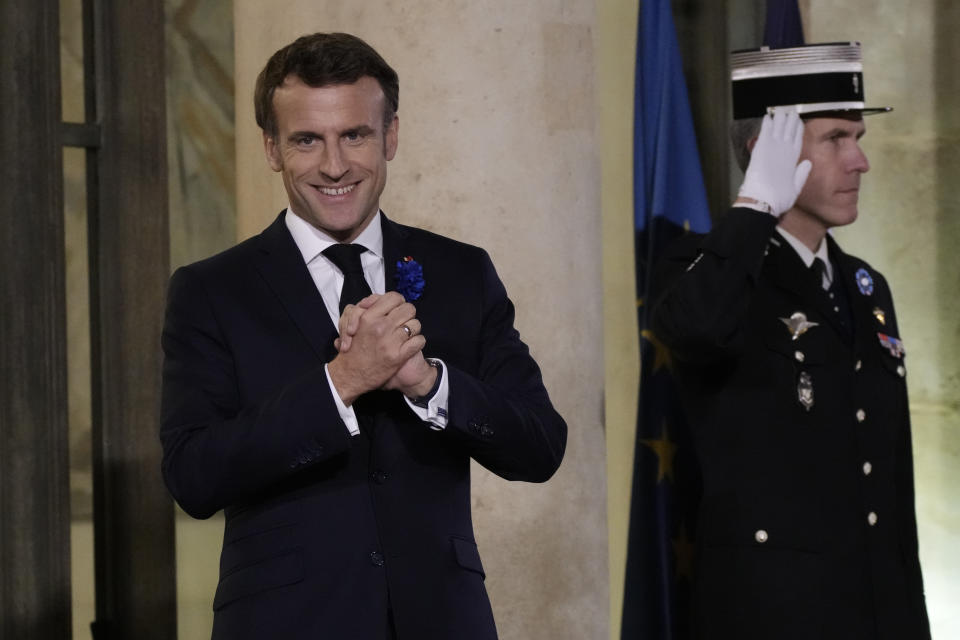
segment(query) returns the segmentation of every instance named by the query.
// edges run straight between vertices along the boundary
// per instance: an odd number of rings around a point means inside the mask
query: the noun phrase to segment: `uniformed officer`
[[[653,324],[656,335],[673,352],[674,370],[693,434],[703,478],[694,601],[695,637],[750,639],[872,638],[917,639],[930,637],[917,546],[905,355],[886,279],[866,262],[843,252],[827,231],[857,219],[860,180],[870,167],[858,141],[865,132],[864,114],[890,110],[865,108],[860,43],[839,43],[733,53],[734,145],[747,170],[736,201],[708,234],[684,236],[659,266]]]

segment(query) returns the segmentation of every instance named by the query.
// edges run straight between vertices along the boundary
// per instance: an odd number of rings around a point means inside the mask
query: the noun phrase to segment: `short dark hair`
[[[340,84],[352,84],[365,76],[370,76],[378,82],[386,99],[384,114],[384,131],[390,125],[398,109],[399,82],[397,74],[371,46],[358,37],[344,33],[316,33],[303,36],[273,54],[257,78],[254,99],[256,122],[269,136],[276,136],[278,132],[276,118],[272,100],[276,89],[282,85],[288,76],[295,75],[310,87],[321,87]]]
[[[737,163],[741,170],[745,172],[750,160],[751,155],[751,151],[749,147],[749,142],[758,136],[762,123],[762,117],[754,117],[733,120],[729,128],[729,133],[733,149]]]

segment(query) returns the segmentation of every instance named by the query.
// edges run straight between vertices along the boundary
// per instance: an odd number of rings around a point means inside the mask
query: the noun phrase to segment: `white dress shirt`
[[[292,212],[288,206],[285,216],[285,223],[302,255],[311,276],[322,298],[333,326],[338,329],[339,317],[339,296],[343,283],[343,273],[321,252],[337,241]],[[353,243],[365,246],[366,251],[360,255],[364,276],[373,293],[381,294],[385,292],[385,268],[381,216],[379,211]],[[447,423],[447,408],[449,392],[448,378],[445,365],[439,360],[434,360],[439,364],[440,386],[425,408],[413,404],[409,398],[404,398],[412,410],[435,430],[444,429]],[[328,369],[325,364],[328,383],[340,415],[351,435],[359,435],[359,425],[353,407],[344,405],[330,377]]]
[[[827,243],[825,238],[822,239],[816,252],[812,251],[801,241],[793,235],[779,226],[775,227],[779,233],[794,249],[808,268],[812,265],[815,258],[820,258],[823,262],[825,266],[823,277],[822,286],[825,290],[829,289],[833,279],[833,268],[828,256]]]

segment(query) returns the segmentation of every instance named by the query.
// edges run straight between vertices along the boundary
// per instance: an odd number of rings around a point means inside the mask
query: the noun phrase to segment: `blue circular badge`
[[[861,294],[869,296],[873,293],[874,287],[874,283],[872,278],[867,269],[861,268],[857,270],[855,275],[857,286]]]

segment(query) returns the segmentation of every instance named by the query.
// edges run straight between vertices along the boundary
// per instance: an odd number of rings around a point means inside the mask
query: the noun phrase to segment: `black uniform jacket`
[[[425,355],[443,359],[449,379],[449,423],[444,431],[433,430],[413,413],[398,392],[372,392],[354,403],[362,435],[351,437],[337,411],[323,366],[335,356],[336,330],[281,215],[265,232],[217,256],[177,270],[172,277],[162,342],[164,350],[162,418],[163,474],[170,492],[188,514],[203,519],[223,508],[226,522],[216,598],[213,638],[228,640],[284,638],[383,640],[390,607],[399,638],[488,640],[497,637],[471,521],[470,458],[509,480],[545,481],[558,468],[566,443],[566,424],[551,406],[539,369],[513,326],[514,309],[485,251],[382,218],[387,289],[393,288],[396,261],[408,255],[422,266],[426,286],[415,304],[427,343]]]
[[[772,639],[863,638],[918,639],[929,637],[917,546],[910,428],[905,380],[906,369],[890,292],[884,278],[863,261],[843,253],[828,234],[829,252],[840,297],[848,301],[852,325],[842,326],[839,300],[831,300],[791,246],[775,230],[776,218],[747,209],[732,209],[708,235],[689,235],[677,241],[658,269],[653,325],[655,334],[672,351],[676,376],[701,466],[703,494],[697,533],[698,548],[694,600],[696,638]],[[810,325],[801,332],[800,313]],[[785,322],[794,316],[794,330]]]

